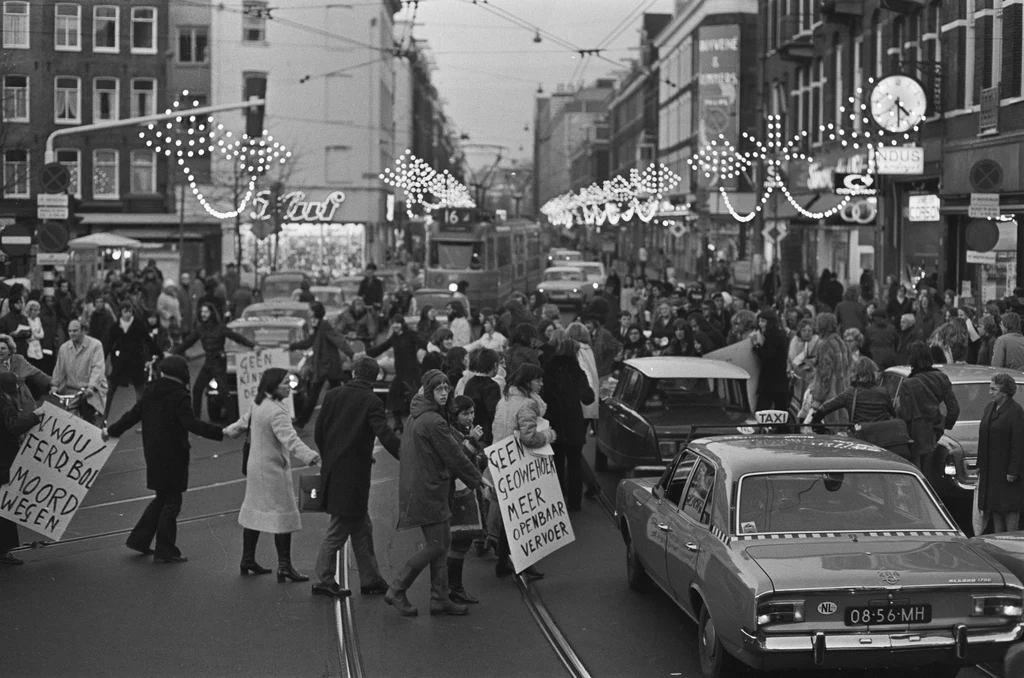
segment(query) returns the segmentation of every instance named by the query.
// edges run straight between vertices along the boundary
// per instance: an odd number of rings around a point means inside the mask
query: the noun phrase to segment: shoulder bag
[[[909,444],[912,440],[909,435],[906,423],[903,419],[897,417],[889,420],[856,424],[854,428],[853,436],[863,441],[892,451],[909,460],[910,456]],[[855,387],[853,401],[850,412],[851,421],[854,420],[858,390]]]

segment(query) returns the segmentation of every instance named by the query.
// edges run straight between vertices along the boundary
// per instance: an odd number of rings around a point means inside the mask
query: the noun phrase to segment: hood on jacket
[[[432,412],[444,417],[444,409],[430,398],[423,394],[422,390],[414,395],[410,404],[410,418],[415,419],[425,414]]]

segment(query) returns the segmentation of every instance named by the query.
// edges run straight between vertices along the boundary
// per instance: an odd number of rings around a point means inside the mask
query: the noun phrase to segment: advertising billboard
[[[697,115],[698,119],[698,143],[700,148],[705,148],[713,139],[718,139],[721,145],[722,137],[735,148],[739,148],[740,74],[740,26],[736,24],[703,26],[698,29],[698,57],[697,61],[698,87]],[[709,178],[699,174],[700,185],[705,188],[722,186],[735,189],[735,179],[722,183],[719,177],[713,175]]]

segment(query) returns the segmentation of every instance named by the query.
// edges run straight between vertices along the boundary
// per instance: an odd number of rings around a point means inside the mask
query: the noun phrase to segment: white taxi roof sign
[[[787,411],[773,410],[763,410],[755,413],[756,422],[760,425],[784,425],[789,423],[789,414]]]

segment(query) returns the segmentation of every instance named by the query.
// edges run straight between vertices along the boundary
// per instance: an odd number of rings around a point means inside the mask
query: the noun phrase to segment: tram
[[[505,303],[513,291],[528,293],[536,288],[541,279],[544,267],[544,255],[542,229],[538,223],[524,219],[499,220],[486,213],[469,209],[447,209],[439,212],[438,217],[427,226],[427,248],[425,284],[428,288],[451,289],[462,280],[468,283],[466,294],[474,311],[487,307],[497,310]]]

